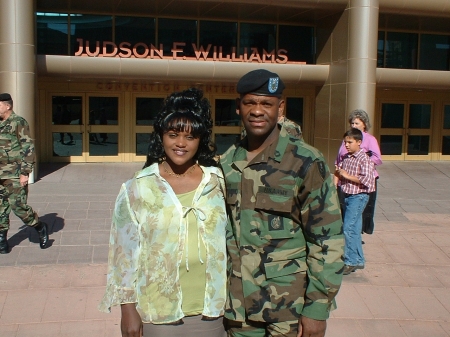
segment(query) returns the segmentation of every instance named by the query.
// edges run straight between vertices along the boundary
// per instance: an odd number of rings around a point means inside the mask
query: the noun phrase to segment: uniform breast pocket
[[[293,204],[293,191],[281,189],[276,189],[263,186],[259,188],[256,198],[255,209],[261,212],[261,216],[267,217],[263,222],[264,226],[261,230],[261,235],[267,239],[281,239],[292,238],[294,234],[293,229],[293,222],[290,218]]]
[[[11,162],[10,157],[11,146],[12,142],[9,140],[4,140],[0,141],[0,155],[2,158],[2,162],[6,162],[9,163]]]

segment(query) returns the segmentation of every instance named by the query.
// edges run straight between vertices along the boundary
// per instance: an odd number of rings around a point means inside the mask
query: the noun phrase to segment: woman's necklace
[[[188,169],[185,173],[181,174],[177,174],[172,171],[169,171],[166,167],[166,161],[163,161],[162,164],[164,171],[168,174],[172,176],[175,176],[176,178],[183,177],[193,172],[195,168],[197,165],[197,163],[196,163]]]

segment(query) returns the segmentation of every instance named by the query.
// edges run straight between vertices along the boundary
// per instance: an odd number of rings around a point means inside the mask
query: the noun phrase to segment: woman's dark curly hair
[[[161,163],[164,159],[166,155],[164,151],[162,140],[163,134],[171,130],[179,132],[189,132],[195,137],[200,138],[199,148],[194,158],[200,165],[207,166],[217,166],[217,162],[214,158],[216,149],[211,140],[212,126],[211,109],[209,101],[203,97],[203,92],[199,89],[195,88],[191,88],[180,92],[176,92],[171,94],[165,99],[162,107],[156,117],[154,125],[154,130],[150,137],[150,141],[147,158],[144,168],[149,166],[156,162]]]

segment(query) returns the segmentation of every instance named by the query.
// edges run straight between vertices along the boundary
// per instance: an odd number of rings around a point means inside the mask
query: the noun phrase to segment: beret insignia
[[[268,84],[268,89],[271,94],[275,93],[278,89],[279,78],[277,77],[275,78],[270,78]]]

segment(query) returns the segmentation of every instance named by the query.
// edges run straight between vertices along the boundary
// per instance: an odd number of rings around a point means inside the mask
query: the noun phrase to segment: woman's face
[[[169,130],[163,134],[162,141],[164,149],[166,156],[166,161],[170,164],[177,166],[183,167],[184,166],[188,167],[192,166],[195,162],[194,157],[196,154],[199,147],[200,142],[200,138],[196,138],[189,132],[185,131],[181,131]]]
[[[358,118],[354,118],[351,123],[351,127],[354,128],[356,128],[363,132],[365,131],[366,127],[365,123],[360,119]]]

